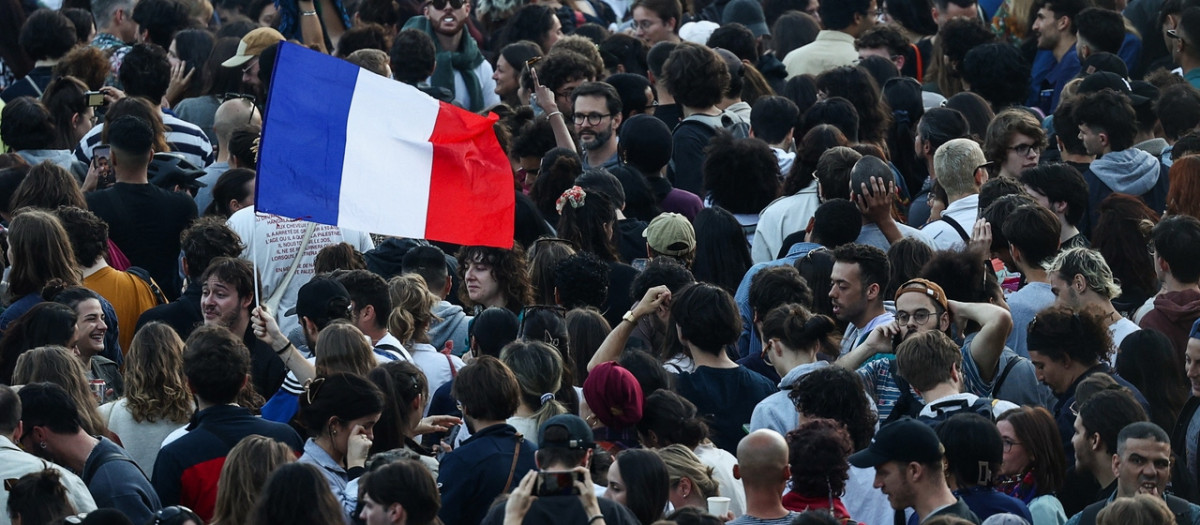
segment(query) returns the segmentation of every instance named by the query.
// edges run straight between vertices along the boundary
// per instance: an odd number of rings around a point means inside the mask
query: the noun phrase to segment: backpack
[[[732,134],[734,138],[748,138],[750,128],[749,123],[733,114],[723,110],[720,115],[710,115],[694,114],[683,119],[676,127],[676,129],[684,125],[699,126],[711,130],[711,135],[715,135],[717,131],[722,129]]]
[[[904,416],[908,416],[935,427],[956,413],[966,410],[974,412],[994,422],[995,418],[992,408],[998,399],[980,397],[973,403],[968,403],[964,400],[947,401],[938,404],[933,409],[936,415],[932,417],[920,415],[926,405],[917,400],[912,393],[910,386],[898,373],[896,361],[892,360],[889,367],[889,371],[901,392],[900,396],[884,424],[889,423]],[[1012,368],[1011,364],[1006,368],[998,382],[1002,382]]]
[[[124,271],[136,277],[147,284],[155,299],[157,305],[162,305],[168,302],[164,293],[154,280],[147,270],[137,266],[130,266]]]

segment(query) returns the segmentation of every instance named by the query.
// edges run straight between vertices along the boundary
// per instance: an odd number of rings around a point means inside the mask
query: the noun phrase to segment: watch
[[[637,318],[634,314],[633,310],[631,310],[627,312],[622,316],[622,321],[626,321],[632,324],[637,325]]]

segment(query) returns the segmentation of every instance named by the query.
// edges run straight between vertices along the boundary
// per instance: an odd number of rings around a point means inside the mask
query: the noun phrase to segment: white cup
[[[730,502],[730,498],[726,497],[716,497],[707,497],[708,513],[714,516],[721,517],[725,517],[729,510]]]

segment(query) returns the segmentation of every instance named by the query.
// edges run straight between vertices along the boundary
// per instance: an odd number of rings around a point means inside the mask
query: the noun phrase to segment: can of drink
[[[98,402],[103,402],[107,388],[106,381],[102,379],[93,379],[88,382],[92,393],[97,398]]]

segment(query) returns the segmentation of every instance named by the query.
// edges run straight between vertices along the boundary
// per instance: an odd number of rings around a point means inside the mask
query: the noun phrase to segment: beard
[[[613,137],[613,131],[610,125],[609,129],[602,131],[593,131],[595,137],[590,140],[581,139],[581,147],[585,150],[594,150],[602,147]]]

